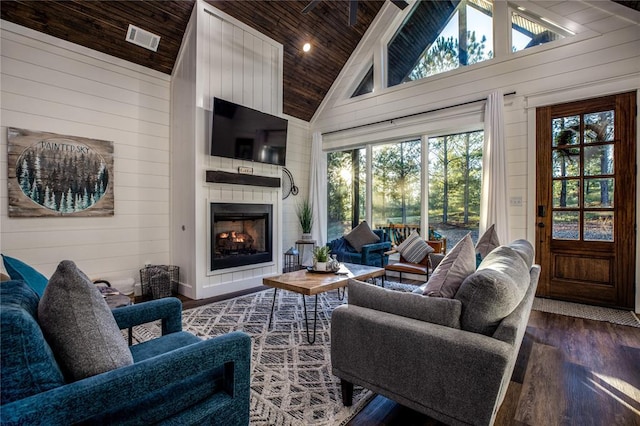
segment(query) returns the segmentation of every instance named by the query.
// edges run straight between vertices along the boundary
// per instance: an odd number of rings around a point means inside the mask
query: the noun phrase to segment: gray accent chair
[[[348,304],[334,309],[331,321],[331,355],[333,374],[341,379],[343,404],[351,406],[354,383],[450,425],[491,425],[504,398],[525,332],[540,273],[539,265],[533,265],[533,247],[526,240],[518,240],[508,246],[498,247],[483,260],[476,272],[466,278],[453,299],[437,298],[389,290],[353,280],[348,283]]]

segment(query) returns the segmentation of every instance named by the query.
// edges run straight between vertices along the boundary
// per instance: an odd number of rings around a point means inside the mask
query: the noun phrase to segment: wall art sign
[[[20,129],[9,127],[8,132],[8,217],[21,217],[78,216],[84,217],[112,216],[114,212],[114,201],[113,142],[93,139]]]

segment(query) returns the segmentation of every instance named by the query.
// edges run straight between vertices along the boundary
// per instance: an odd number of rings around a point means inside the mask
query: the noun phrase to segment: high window
[[[561,39],[571,34],[568,30],[562,28],[547,20],[532,13],[521,7],[517,7],[511,11],[511,33],[512,51],[514,52]]]
[[[409,81],[416,80],[464,66],[484,61],[493,57],[493,35],[492,2],[484,0],[464,0],[458,1],[418,2],[403,24],[387,46],[389,70],[388,75],[388,87]]]

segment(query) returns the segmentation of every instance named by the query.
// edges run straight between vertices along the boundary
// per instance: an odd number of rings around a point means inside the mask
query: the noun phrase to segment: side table
[[[301,239],[296,241],[296,248],[299,252],[298,263],[301,267],[313,266],[313,250],[316,245],[316,240],[305,239]],[[312,247],[306,247],[310,245]]]

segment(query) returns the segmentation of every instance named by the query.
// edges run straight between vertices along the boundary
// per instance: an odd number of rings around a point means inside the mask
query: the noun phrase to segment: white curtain
[[[326,171],[327,167],[326,154],[322,150],[322,136],[320,132],[315,132],[313,136],[311,156],[309,199],[312,205],[314,222],[312,229],[312,236],[319,246],[326,245],[327,225],[327,220],[326,216],[327,208],[327,176]]]
[[[489,95],[486,102],[484,124],[485,129],[484,138],[480,223],[479,231],[481,236],[488,227],[494,224],[500,243],[509,244],[509,232],[507,194],[507,177],[506,152],[504,130],[503,94],[501,90],[497,90]]]

